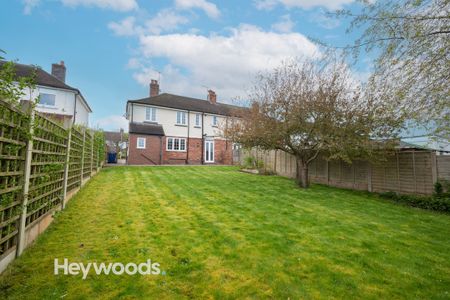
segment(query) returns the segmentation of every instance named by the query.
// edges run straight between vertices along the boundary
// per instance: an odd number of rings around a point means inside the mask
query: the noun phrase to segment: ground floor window
[[[146,147],[146,139],[142,137],[138,137],[137,140],[137,148],[140,149],[145,149]]]
[[[169,137],[171,138],[167,138],[167,144],[166,149],[169,151],[186,151],[186,138],[173,138]]]

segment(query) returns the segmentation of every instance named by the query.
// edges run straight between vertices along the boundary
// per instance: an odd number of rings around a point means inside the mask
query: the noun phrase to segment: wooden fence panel
[[[433,193],[435,180],[439,179],[450,180],[450,156],[436,156],[432,151],[400,151],[393,155],[389,156],[384,161],[372,164],[366,161],[355,161],[351,164],[342,161],[328,160],[319,155],[310,165],[309,172],[310,180],[317,183],[328,184],[332,186],[379,192],[396,192],[402,194],[418,194],[429,195]],[[239,158],[241,164],[249,155],[265,162],[265,168],[274,171],[279,175],[292,178],[296,178],[296,164],[295,157],[283,151],[261,151],[240,149],[240,153],[234,155]]]
[[[26,151],[27,134],[29,126],[29,119],[23,117],[23,115],[19,110],[0,100],[0,258],[5,256],[15,249],[18,241],[18,232],[20,216],[22,211],[21,206],[23,199],[23,194],[24,166]]]
[[[82,131],[74,127],[70,130],[72,131],[70,148],[69,163],[68,181],[67,186],[68,192],[73,190],[81,186],[81,175],[82,167],[81,163],[83,146],[83,135]]]
[[[63,194],[64,172],[68,134],[68,130],[37,113],[34,120],[33,146],[32,153],[30,181],[27,205],[26,228],[38,221],[51,210],[61,204]]]
[[[437,171],[437,178],[440,180],[445,180],[450,181],[450,155],[440,155],[436,157]]]
[[[82,178],[84,179],[90,177],[91,175],[91,170],[92,150],[92,135],[90,131],[86,129],[85,134],[84,144],[83,159],[83,174]]]
[[[415,152],[415,167],[416,187],[417,193],[422,194],[432,194],[434,190],[433,182],[431,174],[432,172],[432,168],[431,155],[426,152]]]
[[[55,209],[64,209],[64,201],[68,191],[72,191],[81,186],[82,177],[89,178],[93,170],[102,165],[105,158],[105,140],[102,132],[95,133],[87,132],[88,139],[84,138],[84,131],[76,128],[67,129],[55,121],[38,112],[32,111],[30,107],[22,107],[0,100],[0,273],[15,256],[19,256],[26,247],[52,220],[47,218]]]

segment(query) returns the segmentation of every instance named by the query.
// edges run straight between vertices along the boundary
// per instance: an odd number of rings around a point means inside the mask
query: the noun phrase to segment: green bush
[[[445,193],[441,192],[440,194],[436,193],[432,196],[407,195],[399,195],[393,192],[387,192],[379,194],[381,197],[392,200],[396,202],[405,204],[414,207],[425,209],[438,211],[450,213],[450,193]]]
[[[256,163],[257,168],[259,169],[263,169],[264,167],[264,162],[261,160],[257,160]]]
[[[437,181],[434,185],[434,191],[435,195],[442,195],[443,191],[443,187],[441,183],[442,182]]]
[[[244,158],[244,162],[243,167],[246,168],[252,169],[255,168],[256,163],[256,159],[252,156],[249,156]]]

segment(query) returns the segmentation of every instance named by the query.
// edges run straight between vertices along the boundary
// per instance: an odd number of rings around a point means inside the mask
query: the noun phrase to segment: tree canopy
[[[346,47],[356,58],[364,52],[373,52],[376,56],[373,73],[369,80],[368,88],[372,89],[372,93],[385,100],[395,102],[401,113],[418,124],[425,125],[438,134],[450,135],[450,0],[379,0],[377,1],[360,1],[364,4],[362,11],[357,14],[347,10],[338,11],[337,15],[341,17],[350,17],[352,21],[348,31],[363,29],[362,33],[353,44]]]
[[[248,112],[240,119],[229,125],[226,131],[227,136],[247,147],[259,147],[263,149],[280,149],[297,157],[297,182],[304,187],[308,187],[308,165],[320,153],[330,158],[341,159],[348,161],[360,157],[372,157],[380,149],[374,145],[374,140],[383,140],[387,150],[388,142],[397,134],[402,122],[394,113],[391,106],[365,95],[359,84],[354,80],[345,64],[340,61],[321,59],[288,60],[270,73],[260,75],[250,95],[251,105]]]

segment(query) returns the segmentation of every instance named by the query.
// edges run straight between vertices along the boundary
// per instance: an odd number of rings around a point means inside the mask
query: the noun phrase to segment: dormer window
[[[145,120],[148,121],[152,122],[156,122],[156,108],[152,107],[146,107],[146,111]]]
[[[187,124],[186,120],[187,120],[186,116],[186,112],[181,111],[177,111],[177,115],[176,122],[177,125],[185,125]]]

